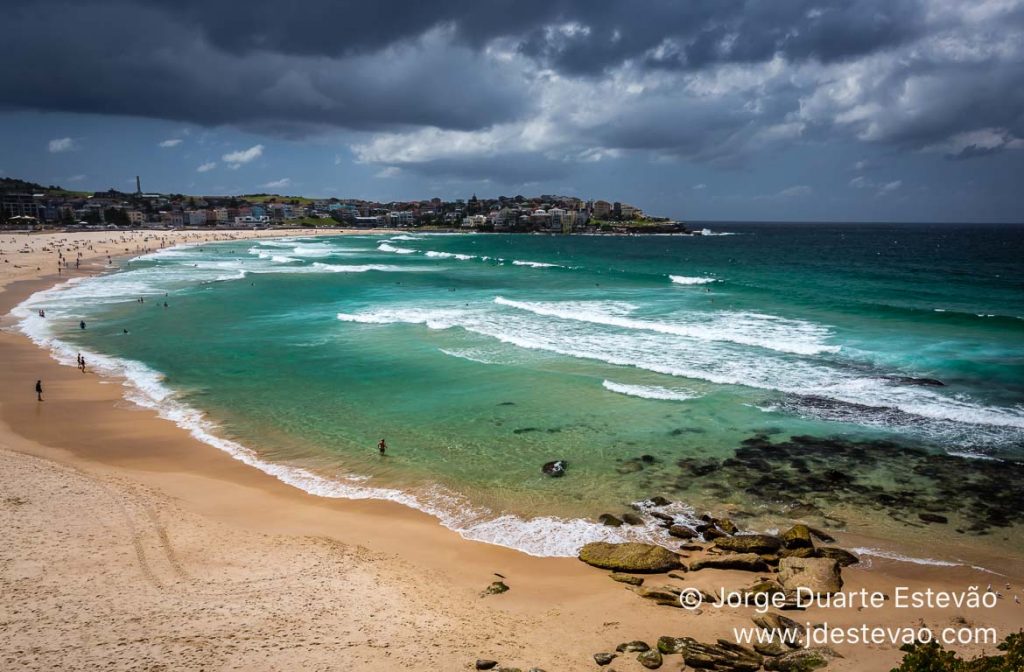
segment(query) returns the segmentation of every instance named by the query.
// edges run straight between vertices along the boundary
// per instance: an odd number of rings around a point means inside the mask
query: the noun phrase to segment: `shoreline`
[[[452,646],[447,652],[431,651],[432,661],[446,669],[465,669],[478,656],[556,669],[593,669],[589,654],[635,638],[651,641],[661,635],[690,636],[706,641],[726,636],[729,625],[749,621],[749,610],[716,618],[686,618],[675,610],[653,607],[629,594],[601,572],[570,558],[538,558],[496,545],[466,540],[427,514],[394,502],[322,498],[299,490],[200,441],[152,411],[124,402],[121,384],[61,365],[21,334],[12,332],[9,311],[23,299],[68,278],[29,273],[0,280],[0,314],[4,314],[0,345],[6,367],[0,374],[0,459],[5,465],[31,456],[45,460],[33,466],[53,473],[65,468],[93,483],[127,482],[148,492],[143,498],[159,511],[182,512],[181,519],[197,518],[243,539],[246,548],[262,547],[270,536],[283,560],[321,552],[323,540],[355,547],[379,559],[358,561],[361,571],[378,572],[403,591],[428,593],[437,603],[410,608],[400,603],[375,606],[399,621],[413,614],[460,618],[443,636],[468,641],[475,653]],[[887,586],[896,581],[950,585],[985,584],[993,578],[968,567],[934,567],[879,560],[870,571],[848,568],[844,576],[851,585]],[[393,655],[411,657],[424,648],[422,623],[390,636],[387,649],[368,647],[359,669],[394,669]],[[1004,637],[1023,612],[1007,598],[994,615]],[[693,583],[709,581],[733,582],[751,578],[743,573],[705,569]],[[497,572],[509,577],[510,592],[501,596],[478,597]],[[891,649],[871,651],[871,659],[887,665],[897,662],[900,654]],[[31,380],[43,377],[47,400],[40,405],[30,393]],[[375,613],[346,613],[345,619],[370,623]],[[828,669],[860,669],[849,656]],[[1024,571],[1015,571],[1006,578],[1019,586]],[[849,535],[842,535],[843,546],[862,545]],[[576,636],[571,644],[557,635],[572,631]],[[265,236],[312,235],[306,230]],[[11,653],[0,646],[0,661]],[[268,553],[268,566],[274,566],[274,553]],[[426,587],[420,576],[434,576]],[[124,571],[139,571],[129,562]],[[319,235],[340,235],[335,229]]]

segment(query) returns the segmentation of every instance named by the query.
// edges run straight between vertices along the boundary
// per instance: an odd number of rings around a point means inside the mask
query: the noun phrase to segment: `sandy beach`
[[[0,359],[0,528],[5,542],[0,545],[0,665],[3,669],[388,670],[405,669],[470,670],[478,659],[498,660],[500,667],[567,672],[598,669],[592,655],[633,639],[653,643],[661,636],[733,640],[732,628],[751,627],[752,607],[703,608],[700,614],[654,604],[577,559],[531,557],[506,548],[465,540],[427,515],[390,502],[325,499],[306,494],[193,439],[186,431],[124,400],[120,383],[60,365],[18,332],[8,311],[33,293],[78,275],[106,272],[126,258],[171,245],[289,234],[281,231],[168,232],[104,233],[0,234]],[[958,592],[990,585],[1004,595],[992,609],[941,608],[899,609],[891,601],[878,610],[813,608],[788,614],[796,620],[835,626],[996,627],[1000,640],[1024,623],[1021,559],[997,556],[985,568],[931,566],[879,559],[843,569],[844,591],[877,590],[892,595],[898,586]],[[749,586],[758,573],[707,569],[673,578],[663,574],[645,577],[646,586],[674,585],[712,592]],[[834,645],[839,655],[829,670],[888,670],[902,658],[896,645]],[[620,672],[644,670],[634,654],[622,653],[610,666]],[[511,590],[506,593],[481,596],[500,575]],[[994,651],[994,645],[970,644],[953,648],[968,654]],[[870,544],[840,533],[837,545],[847,548]],[[664,669],[681,669],[682,659],[666,655]],[[45,402],[37,402],[32,385],[42,379]],[[58,248],[71,263],[58,274]]]

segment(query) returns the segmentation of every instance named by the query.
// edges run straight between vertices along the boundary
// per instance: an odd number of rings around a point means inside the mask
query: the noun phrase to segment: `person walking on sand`
[[[379,453],[381,456],[385,455],[387,449],[387,445],[385,439],[381,438],[378,444]]]
[[[37,394],[37,400],[40,402],[44,400],[42,396],[43,390],[41,380],[37,380],[35,386],[35,390]]]

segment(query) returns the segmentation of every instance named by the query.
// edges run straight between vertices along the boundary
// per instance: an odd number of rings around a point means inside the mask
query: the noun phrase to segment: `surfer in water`
[[[385,455],[387,449],[387,445],[385,440],[386,439],[382,438],[377,445],[380,455],[383,456]]]

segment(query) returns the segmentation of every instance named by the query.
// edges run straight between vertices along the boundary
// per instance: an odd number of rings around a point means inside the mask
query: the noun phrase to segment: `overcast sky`
[[[386,200],[555,193],[619,200],[682,219],[958,221],[1024,221],[1024,0],[450,0],[292,0],[0,0],[4,27],[0,47],[0,174],[82,189],[132,189],[138,173],[146,190],[221,194],[259,191]]]

